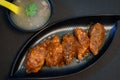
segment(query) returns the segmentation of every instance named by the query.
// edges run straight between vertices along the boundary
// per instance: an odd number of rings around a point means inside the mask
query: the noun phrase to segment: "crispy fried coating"
[[[64,60],[65,64],[70,64],[73,59],[73,58],[77,56],[77,51],[79,43],[78,44],[77,40],[73,34],[67,34],[63,36],[62,47],[63,45],[63,52]]]
[[[50,41],[49,39],[47,40],[46,41],[41,43],[41,44],[30,49],[26,58],[25,62],[26,72],[29,73],[35,73],[39,71],[42,67],[44,65],[46,53],[46,48]]]
[[[83,56],[86,52],[89,47],[90,43],[89,44],[89,39],[88,35],[85,31],[80,28],[76,28],[75,30],[75,34],[80,45],[78,52],[78,58],[80,61],[83,57]]]
[[[60,64],[62,60],[62,55],[63,57],[62,52],[62,46],[60,42],[60,39],[58,35],[55,35],[52,39],[50,43],[47,48],[47,52],[46,61],[46,65],[50,67],[59,65]]]
[[[92,27],[91,27],[89,35],[90,35],[90,48],[91,52],[95,55],[97,55],[100,47],[103,43],[105,38],[105,30],[103,25],[99,23],[94,24]]]

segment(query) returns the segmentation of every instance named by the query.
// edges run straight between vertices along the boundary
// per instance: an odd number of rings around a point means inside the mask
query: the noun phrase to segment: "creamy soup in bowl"
[[[14,26],[19,29],[25,31],[36,31],[44,27],[48,22],[51,16],[52,10],[51,6],[51,2],[48,0],[15,0],[12,2],[21,8],[20,14],[19,15],[13,14],[15,13],[10,12],[9,17],[9,19],[13,25]]]

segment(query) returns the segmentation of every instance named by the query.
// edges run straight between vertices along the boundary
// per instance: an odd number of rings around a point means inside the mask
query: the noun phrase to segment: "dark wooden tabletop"
[[[120,0],[52,0],[54,9],[53,15],[51,21],[51,23],[64,19],[66,19],[74,17],[87,16],[91,16],[103,14],[116,15],[120,15]],[[110,46],[103,56],[101,57],[97,63],[96,63],[91,67],[90,67],[86,70],[80,73],[70,76],[54,79],[55,80],[120,80],[120,34],[120,21],[118,26],[117,31],[111,45]],[[24,33],[19,31],[12,27],[12,25],[11,25],[6,17],[4,10],[5,9],[0,6],[0,80],[4,80],[8,79],[10,69],[14,59],[17,54],[18,51],[22,46],[30,37],[31,36],[37,32],[28,33]]]

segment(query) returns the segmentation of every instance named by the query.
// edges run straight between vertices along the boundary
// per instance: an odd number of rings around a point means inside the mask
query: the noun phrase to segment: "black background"
[[[51,23],[53,23],[57,21],[74,17],[87,16],[102,15],[100,14],[111,15],[120,15],[120,0],[52,0],[53,2],[54,11],[53,14],[51,21]],[[99,59],[100,60],[86,70],[80,73],[73,75],[65,77],[54,79],[51,80],[55,80],[94,80],[120,80],[120,34],[120,21],[118,27],[118,28],[115,36],[110,46],[103,56]],[[0,6],[0,80],[4,80],[8,79],[10,68],[11,70],[11,66],[14,59],[17,54],[18,51],[22,46],[30,37],[31,36],[37,32],[28,33],[24,33],[17,30],[13,28],[6,17],[4,10],[5,9]]]

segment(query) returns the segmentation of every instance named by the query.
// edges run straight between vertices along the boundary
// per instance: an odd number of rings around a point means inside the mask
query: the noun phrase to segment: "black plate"
[[[89,66],[95,62],[103,55],[110,45],[112,41],[114,36],[117,29],[117,22],[120,17],[118,16],[93,16],[89,17],[90,16],[86,17],[74,18],[70,19],[61,21],[51,25],[52,26],[48,26],[40,31],[30,38],[18,53],[17,57],[16,57],[14,62],[10,73],[10,77],[9,79],[42,79],[53,78],[57,77],[61,77],[72,74],[77,73],[81,71],[86,69]],[[24,65],[24,61],[28,50],[29,50],[29,48],[34,46],[38,44],[43,40],[44,40],[48,37],[50,37],[55,34],[59,34],[57,35],[62,36],[65,34],[71,33],[75,33],[74,32],[73,28],[74,30],[77,27],[79,27],[85,30],[86,30],[93,24],[97,22],[101,22],[100,23],[104,24],[106,30],[105,41],[101,48],[100,47],[99,54],[97,56],[93,56],[91,53],[88,55],[86,55],[82,61],[77,61],[75,58],[71,64],[61,68],[55,67],[51,68],[47,67],[43,67],[38,73],[30,74],[26,74]]]

